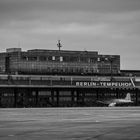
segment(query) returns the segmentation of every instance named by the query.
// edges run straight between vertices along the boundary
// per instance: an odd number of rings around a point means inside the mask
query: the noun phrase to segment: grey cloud
[[[128,12],[140,10],[140,0],[73,0],[75,1],[69,0],[0,0],[0,23],[4,24],[9,21],[18,20],[28,21],[31,20],[47,20],[51,22],[73,22],[71,21],[88,22],[98,22],[100,16],[101,14],[101,18],[105,19],[102,15],[106,14],[107,15],[111,13],[112,14],[123,12]]]
[[[69,0],[1,0],[0,3],[0,11],[5,13],[9,11],[11,12],[18,11],[20,12],[24,11],[39,10],[47,11],[51,10],[56,11],[77,11],[77,10],[81,11],[85,11],[102,12],[115,12],[136,10],[140,10],[140,1],[138,0],[73,0],[75,1]]]
[[[52,49],[50,48],[56,49],[56,41],[59,36],[64,44],[64,49],[73,49],[82,50],[85,48],[88,50],[96,50],[102,53],[106,53],[110,54],[116,53],[122,55],[124,59],[122,63],[127,61],[126,58],[127,54],[132,55],[131,59],[139,52],[140,36],[140,0],[0,0],[0,43],[1,49],[5,47],[12,47],[20,41],[22,45],[23,49],[43,48]],[[126,67],[132,65],[130,64],[126,63]],[[133,59],[131,63],[134,63]]]

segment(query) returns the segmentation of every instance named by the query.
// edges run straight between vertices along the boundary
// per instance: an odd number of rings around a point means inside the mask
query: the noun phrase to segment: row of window
[[[84,73],[82,74],[87,73],[111,73],[111,72],[110,68],[95,68],[97,69],[93,68],[53,68],[49,67],[45,69],[26,69],[22,70],[22,68],[18,69],[18,71],[22,73],[23,71],[29,73],[27,72],[36,73],[82,73],[80,74]],[[118,73],[118,69],[116,68],[114,69],[112,69],[112,73]]]
[[[99,57],[88,58],[86,57],[77,57],[76,56],[74,57],[75,56],[71,57],[66,56],[68,57],[64,56],[47,56],[49,57],[43,56],[37,56],[39,57],[35,56],[23,56],[21,59],[25,61],[51,61],[66,62],[87,62],[94,63],[98,61],[98,62],[102,61],[111,63],[110,58],[106,57],[105,58]]]

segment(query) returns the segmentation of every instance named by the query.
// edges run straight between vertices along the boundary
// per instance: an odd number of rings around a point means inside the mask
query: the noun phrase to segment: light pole
[[[112,71],[113,72],[112,70],[113,58],[112,56],[110,59],[110,71],[111,81],[112,83],[112,73],[113,75]]]

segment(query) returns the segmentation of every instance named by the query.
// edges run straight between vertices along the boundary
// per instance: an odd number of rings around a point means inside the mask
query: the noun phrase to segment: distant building
[[[120,55],[102,55],[95,51],[77,51],[61,50],[62,45],[61,45],[59,40],[58,43],[59,50],[47,50],[37,49],[25,51],[22,51],[21,48],[9,48],[6,52],[0,53],[0,107],[66,107],[89,106],[104,106],[97,100],[120,99],[124,99],[129,92],[132,98],[133,104],[127,104],[127,106],[132,105],[140,106],[140,71],[132,70],[120,70]],[[121,103],[120,106],[124,106]]]
[[[7,49],[7,51],[3,53],[0,53],[0,64],[1,62],[0,69],[0,73],[19,74],[38,74],[36,75],[45,74],[53,74],[62,75],[60,74],[67,75],[108,75],[112,74],[116,75],[120,73],[120,55],[101,55],[97,53],[99,52],[93,51],[78,51],[58,50],[49,50],[37,49],[25,51],[22,51],[21,48],[9,48],[11,49]]]

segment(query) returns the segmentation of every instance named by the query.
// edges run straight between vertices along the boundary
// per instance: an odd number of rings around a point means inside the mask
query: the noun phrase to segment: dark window
[[[48,56],[48,60],[51,61],[52,61],[52,56]]]
[[[97,60],[97,58],[90,58],[90,62],[93,63],[95,63]]]
[[[88,58],[84,57],[81,57],[80,60],[82,62],[86,62],[84,63],[88,62]]]
[[[24,55],[21,59],[25,61],[27,60],[27,57],[25,56]]]
[[[55,59],[56,61],[60,61],[60,56],[56,56]]]
[[[78,57],[70,57],[70,62],[77,62],[78,61]]]
[[[63,58],[64,63],[65,62],[69,62],[69,57],[65,56]]]
[[[40,56],[39,59],[41,61],[46,61],[48,59],[44,56]]]
[[[28,57],[28,60],[31,61],[36,61],[37,59],[37,57]]]

